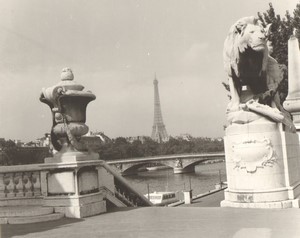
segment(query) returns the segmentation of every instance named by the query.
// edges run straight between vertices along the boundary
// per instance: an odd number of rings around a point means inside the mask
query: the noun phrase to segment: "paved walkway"
[[[193,204],[176,207],[161,207],[131,208],[115,209],[108,213],[102,215],[81,219],[71,219],[67,218],[57,221],[39,223],[22,225],[2,225],[0,234],[2,234],[1,238],[19,237],[30,238],[34,237],[41,238],[57,237],[76,238],[108,237],[111,238],[161,238],[170,237],[175,238],[179,237],[198,238],[288,238],[300,238],[300,209],[250,209],[222,208],[218,207],[223,197],[223,192],[218,192],[213,196],[209,196],[196,200]]]
[[[122,237],[127,238],[144,238],[153,237],[157,238],[170,237],[174,238],[179,237],[198,237],[251,238],[296,238],[300,237],[300,209],[267,210],[259,209],[208,208],[192,207],[147,207],[149,208],[123,209],[119,209],[109,213],[79,220],[66,218],[59,221],[48,222],[24,225],[3,225],[1,238],[12,237],[22,237],[27,238],[31,237],[46,238],[53,237],[79,238],[102,237],[117,238]]]

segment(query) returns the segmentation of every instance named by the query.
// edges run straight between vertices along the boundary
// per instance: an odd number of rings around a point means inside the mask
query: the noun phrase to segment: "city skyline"
[[[42,1],[32,0],[24,2],[13,1],[1,1],[0,28],[0,80],[1,84],[0,93],[0,137],[25,141],[35,140],[50,131],[52,123],[49,109],[38,100],[43,87],[51,87],[59,82],[62,68],[69,67],[73,70],[76,82],[84,85],[86,90],[91,90],[98,98],[87,107],[87,124],[91,131],[102,131],[111,138],[145,135],[151,136],[153,122],[153,80],[155,71],[160,83],[159,87],[165,124],[171,137],[185,133],[195,136],[220,137],[224,135],[223,127],[226,123],[225,112],[228,101],[227,93],[220,82],[226,81],[222,58],[223,43],[231,25],[241,17],[252,15],[267,11],[269,0],[245,2],[236,0],[222,1],[140,1],[136,0],[118,1]],[[298,0],[285,1],[272,1],[276,12],[283,16],[286,10],[294,9]]]

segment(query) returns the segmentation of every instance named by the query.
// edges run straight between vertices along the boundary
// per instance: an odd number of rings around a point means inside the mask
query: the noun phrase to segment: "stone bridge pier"
[[[199,161],[197,162],[187,163],[187,161],[183,160],[183,161],[180,159],[176,159],[174,162],[174,166],[173,168],[174,174],[178,174],[187,173],[195,172],[195,165],[196,165],[201,162]],[[202,162],[205,160],[200,161]]]

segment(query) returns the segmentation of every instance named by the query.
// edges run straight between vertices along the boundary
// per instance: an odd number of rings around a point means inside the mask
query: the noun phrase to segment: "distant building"
[[[95,132],[89,131],[87,135],[88,136],[95,136],[100,138],[103,143],[104,141],[104,143],[112,141],[111,139],[102,132]]]
[[[139,141],[143,144],[145,142],[146,138],[150,138],[147,136],[138,136],[134,137],[127,137],[126,140],[127,142],[132,143],[135,141]]]
[[[37,139],[36,142],[37,146],[44,147],[50,147],[51,145],[51,138],[50,133],[45,133],[44,137]]]
[[[23,143],[22,144],[21,140],[17,140],[19,139],[15,140],[14,139],[14,143],[17,144],[15,145],[21,147]]]
[[[174,138],[179,139],[187,141],[191,141],[193,138],[191,135],[186,133],[187,134],[182,134],[178,136],[177,136]]]

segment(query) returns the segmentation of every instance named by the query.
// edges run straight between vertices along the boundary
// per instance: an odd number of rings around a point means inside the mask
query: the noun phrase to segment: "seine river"
[[[225,161],[220,163],[208,164],[203,164],[195,166],[195,173],[174,174],[172,169],[141,172],[136,175],[125,176],[125,179],[135,187],[139,191],[144,194],[147,194],[148,188],[149,187],[150,193],[156,191],[172,191],[177,192],[185,190],[189,190],[191,185],[194,195],[206,192],[215,188],[215,184],[220,181],[220,177],[223,182],[226,181],[226,176]]]

